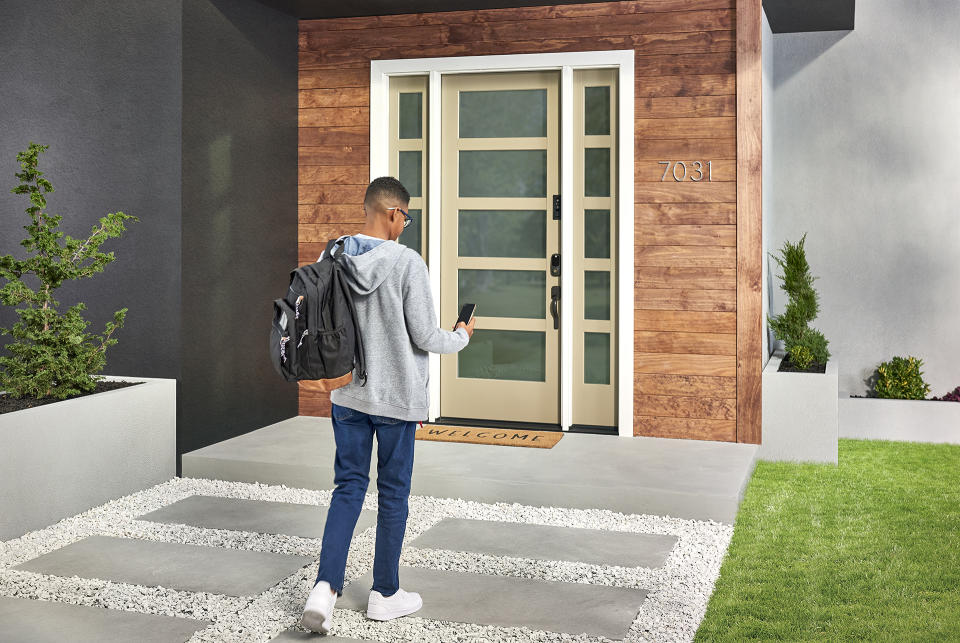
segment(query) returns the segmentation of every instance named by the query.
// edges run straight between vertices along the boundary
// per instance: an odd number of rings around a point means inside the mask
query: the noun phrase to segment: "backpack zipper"
[[[304,299],[304,295],[300,295],[297,299],[295,303],[295,319],[299,319],[299,306],[302,299]]]
[[[308,333],[309,329],[305,329],[302,334],[298,343],[297,345],[298,349],[302,343],[303,339]]]
[[[285,347],[285,343],[290,340],[290,336],[285,336],[280,338],[280,354],[281,358],[284,363],[286,362]]]

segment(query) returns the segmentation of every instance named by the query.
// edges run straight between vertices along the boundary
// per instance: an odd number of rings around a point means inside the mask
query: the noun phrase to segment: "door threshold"
[[[559,424],[524,422],[517,422],[490,420],[470,418],[440,417],[428,424],[437,425],[464,426],[470,427],[500,429],[517,429],[528,430],[561,432],[561,428]]]
[[[567,432],[574,433],[583,433],[607,435],[619,435],[617,426],[596,425],[572,424]]]

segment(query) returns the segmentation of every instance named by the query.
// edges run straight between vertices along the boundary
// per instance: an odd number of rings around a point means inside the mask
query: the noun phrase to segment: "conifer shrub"
[[[123,325],[127,308],[117,311],[112,322],[106,322],[104,335],[85,333],[88,323],[80,313],[87,307],[81,301],[60,314],[52,292],[68,280],[92,277],[115,259],[114,253],[102,254],[98,248],[108,238],[121,236],[125,229],[123,220],[139,218],[117,211],[100,218],[87,239],[74,239],[67,235],[65,245],[59,243],[63,233],[56,230],[62,216],[46,214],[46,194],[53,191],[52,185],[38,168],[38,156],[50,146],[30,143],[26,150],[16,155],[22,171],[15,174],[21,183],[10,192],[27,195],[31,205],[25,210],[31,223],[24,226],[30,237],[19,243],[34,256],[19,261],[11,255],[0,256],[0,277],[7,279],[0,292],[0,303],[9,306],[27,305],[14,310],[21,319],[10,329],[0,327],[0,334],[12,336],[16,339],[5,346],[10,356],[0,356],[0,387],[13,397],[54,398],[63,399],[69,396],[93,391],[101,377],[94,376],[106,363],[105,350],[119,341],[109,337]],[[31,272],[41,284],[35,289],[30,288],[21,278]]]
[[[770,255],[783,270],[783,274],[777,275],[781,281],[781,289],[787,293],[789,299],[784,313],[777,316],[768,315],[768,323],[773,330],[777,339],[783,341],[787,360],[801,370],[818,370],[826,364],[830,356],[828,342],[820,331],[809,326],[810,322],[816,318],[819,312],[819,296],[812,284],[816,277],[812,276],[805,254],[805,233],[797,244],[786,241],[779,252],[780,256]]]

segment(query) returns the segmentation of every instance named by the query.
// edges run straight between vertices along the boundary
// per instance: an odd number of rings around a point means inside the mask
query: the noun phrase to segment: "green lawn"
[[[696,635],[696,641],[730,640],[960,641],[960,446],[840,439],[839,466],[759,462],[742,503],[731,543],[704,619]]]

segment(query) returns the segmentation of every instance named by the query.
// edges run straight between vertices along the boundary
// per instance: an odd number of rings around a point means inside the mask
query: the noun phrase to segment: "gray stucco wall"
[[[298,384],[285,382],[269,363],[268,339],[273,299],[284,295],[289,284],[289,272],[297,267],[297,75],[297,19],[253,0],[183,0],[183,42],[183,346],[180,415],[178,419],[178,451],[182,453],[298,415]]]
[[[268,362],[267,342],[273,299],[284,294],[297,259],[297,19],[255,0],[160,0],[146,4],[107,0],[65,3],[48,0],[6,0],[0,4],[0,144],[0,253],[25,258],[26,199],[8,192],[16,183],[16,154],[32,141],[50,145],[40,164],[56,191],[50,194],[48,212],[65,216],[59,229],[74,238],[85,238],[101,216],[117,209],[139,217],[121,239],[109,239],[100,249],[118,257],[94,278],[66,284],[55,293],[63,310],[80,300],[87,304],[88,332],[99,332],[117,309],[129,307],[124,328],[113,334],[120,342],[109,348],[103,374],[177,379],[177,454],[205,446],[297,415],[297,385],[283,381]],[[0,305],[0,325],[10,328],[18,319],[14,311]]]
[[[873,0],[856,4],[856,28],[849,32],[773,34],[773,89],[763,100],[772,102],[774,128],[764,130],[765,166],[767,145],[772,145],[773,173],[764,177],[764,204],[771,251],[807,232],[807,254],[821,297],[821,314],[813,324],[824,332],[839,363],[841,392],[862,393],[877,364],[895,355],[914,355],[925,360],[924,374],[937,396],[960,384],[960,226],[958,220],[960,189],[955,160],[960,144],[960,46],[960,4],[955,0]],[[773,287],[774,312],[782,312],[786,295]]]
[[[124,326],[112,335],[119,342],[107,350],[104,374],[172,378],[179,377],[180,317],[180,207],[181,17],[179,0],[144,3],[109,1],[67,3],[51,0],[4,0],[0,5],[0,207],[0,253],[26,259],[29,253],[19,244],[27,235],[27,198],[8,192],[18,183],[16,154],[33,142],[51,146],[40,157],[40,168],[56,189],[48,195],[48,213],[63,215],[58,231],[75,238],[86,238],[99,218],[118,209],[140,218],[140,222],[128,222],[124,236],[107,240],[99,251],[114,252],[117,259],[91,278],[66,283],[54,293],[62,311],[82,300],[88,307],[82,314],[90,322],[87,332],[100,334],[117,309],[129,307]],[[19,318],[10,307],[1,306],[0,325],[10,328]],[[40,283],[30,274],[25,280],[33,288]],[[4,345],[12,340],[9,335],[0,338]]]

